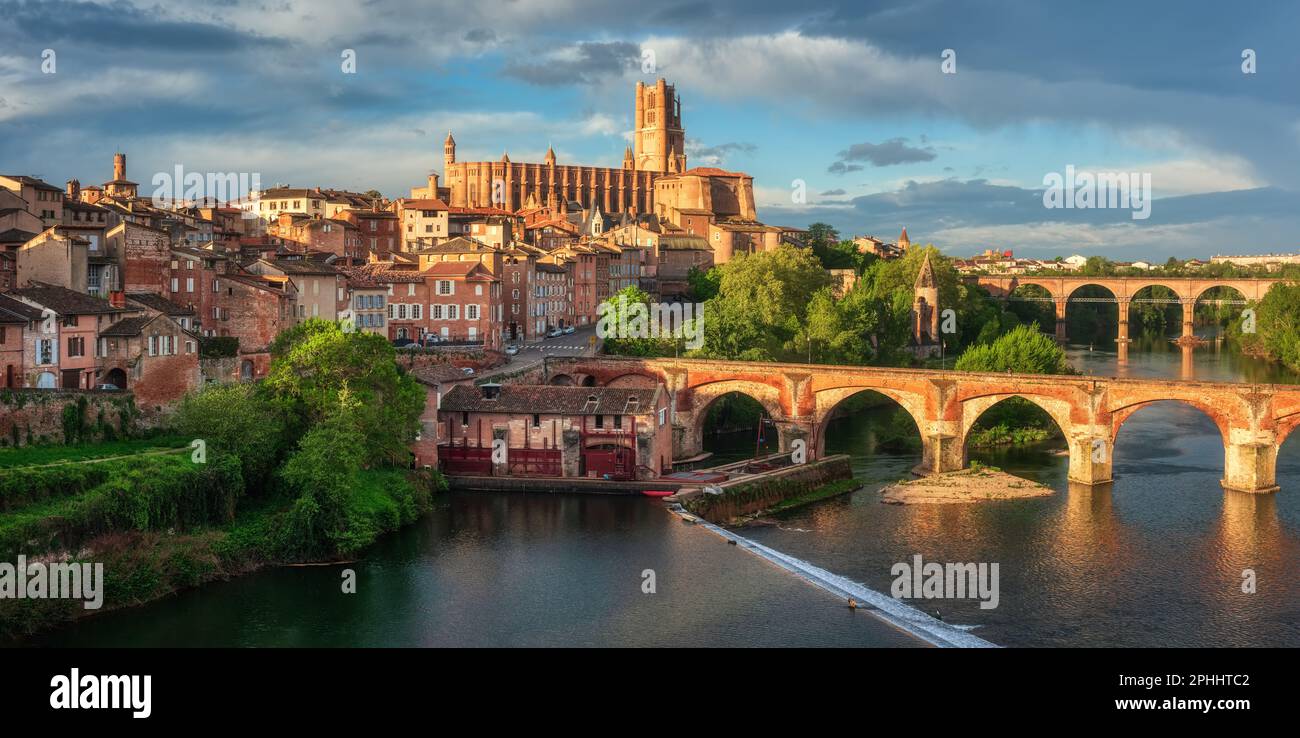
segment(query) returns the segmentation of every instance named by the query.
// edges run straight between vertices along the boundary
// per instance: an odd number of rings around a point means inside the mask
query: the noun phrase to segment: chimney
[[[116,153],[114,156],[114,181],[126,180],[126,155],[123,153]]]
[[[486,383],[480,386],[483,399],[488,400],[497,400],[500,394],[501,386],[499,383]]]

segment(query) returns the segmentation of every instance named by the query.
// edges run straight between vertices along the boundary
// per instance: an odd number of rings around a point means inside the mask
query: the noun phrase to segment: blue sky
[[[1292,39],[1300,19],[1296,4],[963,2],[737,2],[619,3],[584,0],[480,2],[272,0],[0,2],[0,171],[97,184],[109,179],[112,152],[127,151],[130,177],[142,183],[180,164],[190,171],[259,172],[263,183],[371,189],[397,197],[441,165],[443,136],[454,129],[461,159],[539,160],[550,143],[562,162],[618,166],[627,140],[635,81],[667,77],[682,94],[690,164],[739,169],[754,175],[761,220],[800,227],[821,219],[849,234],[895,237],[900,228],[957,255],[994,247],[1027,256],[1098,254],[1125,260],[1298,250],[1300,243],[1300,56]],[[1082,170],[1151,173],[1155,199],[1149,220],[1133,220],[1127,210],[1048,210],[1042,204],[1043,177],[1070,165]],[[357,74],[341,72],[343,49],[356,50]],[[940,70],[944,49],[956,52],[956,74]],[[1256,73],[1242,72],[1244,49],[1255,51]],[[55,72],[42,73],[43,50],[55,50]],[[657,70],[644,75],[641,56],[653,50]],[[806,183],[806,202],[791,199],[795,180]]]

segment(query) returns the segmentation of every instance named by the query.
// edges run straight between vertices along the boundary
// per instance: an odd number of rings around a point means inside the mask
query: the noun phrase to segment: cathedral
[[[434,175],[430,179],[430,188],[448,192],[448,204],[453,207],[496,208],[515,212],[523,208],[549,207],[554,213],[576,201],[584,210],[596,208],[607,214],[626,213],[638,214],[653,212],[655,181],[662,176],[686,172],[685,139],[681,116],[681,102],[674,87],[661,78],[654,86],[638,82],[636,88],[633,146],[625,148],[622,168],[558,164],[553,149],[549,147],[543,163],[515,163],[504,154],[500,161],[457,162],[455,137],[449,131],[444,144],[444,182],[439,189]]]

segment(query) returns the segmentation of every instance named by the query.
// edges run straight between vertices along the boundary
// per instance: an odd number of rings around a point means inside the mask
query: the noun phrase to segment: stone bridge
[[[962,469],[967,464],[967,437],[980,414],[1003,399],[1020,396],[1048,412],[1069,442],[1069,479],[1086,485],[1111,482],[1114,441],[1120,428],[1134,412],[1156,401],[1177,401],[1199,409],[1217,425],[1225,448],[1223,487],[1252,492],[1274,492],[1277,449],[1300,421],[1300,386],[1043,375],[992,374],[934,370],[679,359],[644,359],[601,357],[549,357],[543,372],[548,383],[602,386],[642,386],[648,382],[662,382],[673,397],[674,457],[687,458],[702,451],[703,426],[711,402],[728,393],[737,392],[759,401],[779,430],[781,449],[788,451],[796,439],[804,440],[810,459],[822,455],[827,425],[841,401],[867,389],[882,394],[899,404],[914,420],[923,440],[923,471],[931,473]]]
[[[1142,277],[1034,276],[1009,275],[982,275],[965,279],[986,288],[994,297],[1009,298],[1018,287],[1033,285],[1044,288],[1056,306],[1056,335],[1059,340],[1065,341],[1065,322],[1067,305],[1075,291],[1084,286],[1099,286],[1111,292],[1119,306],[1119,326],[1117,339],[1122,352],[1127,347],[1129,306],[1139,291],[1152,286],[1166,287],[1175,293],[1183,309],[1182,337],[1192,337],[1195,305],[1207,290],[1217,287],[1228,287],[1234,289],[1247,301],[1256,301],[1263,298],[1273,284],[1285,280],[1275,279],[1237,279]]]

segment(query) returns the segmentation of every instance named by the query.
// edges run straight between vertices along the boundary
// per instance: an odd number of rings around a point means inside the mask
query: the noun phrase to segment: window
[[[411,318],[414,320],[422,320],[422,311],[423,305],[418,303],[410,305],[411,313]]]
[[[37,362],[41,365],[51,365],[57,363],[57,355],[55,339],[39,339],[37,342]]]
[[[443,319],[443,305],[431,304],[429,313],[431,320],[439,320]]]
[[[604,425],[604,419],[603,415],[595,415],[595,429],[603,429]]]
[[[70,357],[80,357],[85,356],[84,337],[70,337],[68,340],[68,351],[67,355]]]
[[[447,305],[447,320],[455,320],[459,319],[459,305]]]
[[[155,356],[157,352],[156,343],[156,336],[148,336],[148,356]]]
[[[194,278],[189,276],[186,280],[186,291],[190,293],[194,292]]]
[[[466,305],[466,319],[471,320],[475,320],[479,319],[480,311],[480,306],[476,304]]]
[[[175,293],[179,291],[179,283],[178,278],[173,277],[170,281],[171,287],[171,292]]]
[[[540,428],[540,415],[535,413],[534,413],[532,417],[532,428]]]
[[[394,318],[396,314],[395,310],[396,306],[391,302],[388,306],[388,317],[390,320]]]
[[[462,418],[461,423],[463,427],[467,427],[469,422],[469,412],[462,412]]]
[[[615,429],[621,429],[623,426],[623,416],[617,414],[613,416]]]
[[[666,424],[666,420],[667,408],[661,408],[659,411],[659,425],[662,426]]]
[[[442,295],[449,295],[454,294],[454,283],[449,280],[437,280],[437,294]]]

